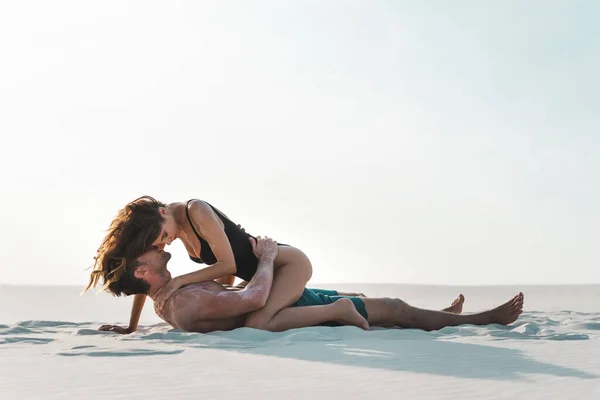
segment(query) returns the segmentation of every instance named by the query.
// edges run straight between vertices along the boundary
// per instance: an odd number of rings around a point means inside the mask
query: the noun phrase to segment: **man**
[[[337,292],[314,289],[306,289],[298,302],[288,308],[281,310],[280,313],[288,313],[293,321],[293,314],[311,312],[323,323],[327,321],[336,322],[341,325],[353,325],[366,329],[370,326],[395,326],[428,330],[437,330],[447,326],[453,326],[465,324],[484,325],[494,323],[507,325],[515,321],[522,312],[524,297],[522,292],[507,302],[492,310],[476,314],[462,315],[451,312],[426,310],[413,307],[398,299],[336,296]],[[193,332],[209,332],[219,330],[230,330],[246,326],[253,327],[251,313],[263,307],[269,295],[273,278],[273,264],[278,248],[275,242],[267,238],[251,243],[259,261],[257,272],[242,290],[229,290],[220,284],[213,281],[189,285],[178,290],[168,299],[163,310],[158,315],[175,328]],[[171,280],[171,275],[167,269],[170,253],[160,250],[152,250],[140,256],[130,267],[134,269],[133,274],[139,281],[135,285],[154,300],[158,295],[165,284]],[[282,326],[269,326],[267,330],[278,331],[301,327],[292,325]],[[461,296],[455,304],[461,307],[464,300]],[[456,311],[451,307],[446,311]],[[108,326],[104,330],[112,330]]]

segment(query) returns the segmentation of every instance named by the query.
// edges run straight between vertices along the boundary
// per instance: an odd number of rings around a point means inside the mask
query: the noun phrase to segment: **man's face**
[[[136,270],[134,274],[137,277],[147,280],[155,280],[159,278],[162,280],[166,279],[171,280],[171,275],[167,268],[167,264],[171,257],[171,254],[165,251],[156,249],[152,249],[136,259],[141,265]]]

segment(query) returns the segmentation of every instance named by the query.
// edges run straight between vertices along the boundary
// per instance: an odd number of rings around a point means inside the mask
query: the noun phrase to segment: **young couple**
[[[156,314],[177,329],[199,332],[234,329],[243,326],[272,331],[284,331],[290,329],[325,324],[352,325],[366,329],[370,326],[393,326],[431,330],[463,324],[485,325],[490,323],[509,324],[515,321],[522,312],[524,298],[522,292],[493,310],[475,314],[461,315],[464,298],[461,294],[450,307],[441,311],[425,310],[413,307],[398,299],[382,298],[369,298],[357,293],[342,293],[331,290],[307,289],[306,285],[312,274],[312,266],[307,256],[300,250],[288,245],[279,244],[268,238],[253,237],[232,221],[220,210],[201,200],[164,204],[146,195],[126,205],[115,217],[98,251],[87,289],[102,283],[103,288],[115,295],[135,295],[129,326],[104,325],[99,329],[123,333],[135,332],[147,295],[153,299]],[[182,241],[192,261],[208,265],[198,271],[172,278],[166,267],[171,255],[163,249],[177,239]],[[231,287],[236,276],[243,280],[243,284],[235,288]]]

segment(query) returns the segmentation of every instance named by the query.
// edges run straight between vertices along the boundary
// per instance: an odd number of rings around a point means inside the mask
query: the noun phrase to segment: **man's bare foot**
[[[512,299],[500,306],[483,314],[489,319],[489,323],[496,323],[504,325],[508,325],[517,320],[520,314],[521,315],[523,311],[524,297],[523,293],[520,293]]]
[[[457,314],[461,314],[463,309],[463,305],[465,300],[464,296],[460,293],[459,295],[453,302],[451,306],[442,310],[442,311]]]
[[[369,324],[365,318],[357,311],[353,303],[350,299],[346,298],[342,298],[334,303],[339,309],[338,313],[339,317],[334,321],[341,324],[349,326],[355,326],[365,330],[369,330]]]

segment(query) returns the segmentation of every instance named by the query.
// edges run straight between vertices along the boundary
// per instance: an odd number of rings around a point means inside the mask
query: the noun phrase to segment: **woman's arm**
[[[193,200],[189,207],[190,221],[195,229],[208,243],[217,261],[217,262],[203,269],[190,273],[175,278],[181,286],[194,283],[212,280],[234,275],[237,271],[234,254],[229,241],[226,235],[221,221],[216,214],[208,204],[199,200]]]
[[[212,209],[208,204],[199,200],[193,200],[189,207],[190,222],[195,230],[204,238],[210,247],[217,261],[213,264],[205,268],[186,274],[176,277],[165,285],[155,300],[155,309],[160,312],[169,298],[175,291],[184,286],[195,283],[213,280],[233,275],[237,272],[235,260],[232,248],[221,221]]]

